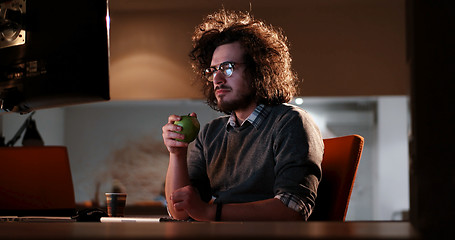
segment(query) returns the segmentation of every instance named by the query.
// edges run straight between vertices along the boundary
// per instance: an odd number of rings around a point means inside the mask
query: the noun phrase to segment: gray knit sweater
[[[314,207],[318,184],[321,178],[321,165],[323,154],[323,142],[318,128],[307,112],[300,108],[286,104],[274,106],[265,106],[270,113],[260,124],[257,128],[248,122],[239,127],[233,127],[227,124],[229,116],[220,117],[205,125],[192,148],[190,148],[188,160],[189,175],[193,185],[197,187],[204,201],[208,201],[214,196],[217,202],[228,203],[236,203],[256,201],[272,198],[276,195],[282,193],[294,194],[311,206]]]

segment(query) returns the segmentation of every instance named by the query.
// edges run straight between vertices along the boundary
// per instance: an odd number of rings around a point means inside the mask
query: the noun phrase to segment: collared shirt
[[[310,213],[311,206],[307,205],[302,199],[295,195],[290,193],[285,192],[277,194],[274,198],[278,199],[284,203],[288,207],[299,213],[306,219],[309,217],[305,215]],[[259,104],[243,123],[241,123],[241,127],[245,122],[249,122],[252,125],[257,129],[263,121],[265,119],[266,119],[270,112],[270,108],[266,108],[264,104]],[[239,127],[237,123],[237,119],[234,113],[232,113],[229,118],[227,126]]]
[[[267,108],[266,109],[264,104],[259,104],[254,110],[248,117],[241,125],[242,125],[246,122],[248,122],[254,126],[256,128],[258,128],[264,119],[269,115],[270,111],[271,110]],[[237,123],[237,119],[234,113],[232,113],[229,119],[228,124],[233,127],[239,127]]]

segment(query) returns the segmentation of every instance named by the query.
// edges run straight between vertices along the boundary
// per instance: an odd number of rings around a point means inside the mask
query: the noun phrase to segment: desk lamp
[[[36,122],[32,118],[35,112],[32,112],[28,118],[27,118],[19,129],[11,140],[7,142],[6,147],[13,147],[24,131],[25,131],[25,133],[22,141],[22,145],[25,146],[44,146],[44,142],[36,126]]]

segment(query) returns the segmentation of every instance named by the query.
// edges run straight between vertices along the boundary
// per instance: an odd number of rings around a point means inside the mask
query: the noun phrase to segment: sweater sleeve
[[[322,138],[318,128],[308,113],[303,110],[288,111],[280,117],[275,120],[278,122],[273,130],[274,138],[275,169],[274,169],[276,178],[275,183],[274,190],[276,198],[280,199],[284,196],[292,196],[292,199],[297,199],[298,207],[293,208],[294,210],[299,209],[301,214],[306,218],[310,215],[315,203],[317,193],[317,189],[322,175],[321,166],[324,148]]]

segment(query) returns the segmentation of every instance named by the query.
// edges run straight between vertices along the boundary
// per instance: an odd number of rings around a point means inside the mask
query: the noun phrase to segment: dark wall
[[[453,95],[455,88],[455,51],[454,47],[455,37],[455,9],[452,1],[414,1],[408,0],[409,31],[410,39],[409,45],[412,74],[411,81],[412,132],[410,145],[411,153],[410,176],[411,221],[427,238],[436,239],[448,239],[449,236],[453,237],[455,222],[455,207],[454,203],[455,181],[455,151],[453,140],[455,133],[455,102]]]
[[[195,26],[199,24],[204,16],[224,6],[226,9],[243,10],[251,9],[254,16],[283,29],[287,35],[291,45],[291,52],[294,58],[293,66],[302,80],[300,96],[357,96],[380,95],[409,95],[409,70],[406,59],[405,0],[292,0],[212,1],[196,0],[192,1],[180,0],[171,1],[165,0],[111,0],[111,97],[115,99],[200,98],[199,90],[190,84],[192,74],[188,62],[188,53],[191,47],[191,35]]]

